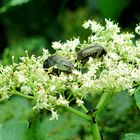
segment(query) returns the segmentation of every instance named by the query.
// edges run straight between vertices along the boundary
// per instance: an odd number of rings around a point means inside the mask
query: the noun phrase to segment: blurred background
[[[53,53],[51,46],[52,41],[57,41],[61,40],[62,42],[71,39],[71,38],[81,36],[81,41],[85,39],[89,34],[83,29],[82,25],[84,21],[90,19],[94,19],[101,23],[104,23],[104,18],[110,19],[116,22],[125,30],[134,30],[134,28],[140,21],[140,0],[80,0],[22,0],[1,0],[0,3],[0,57],[2,65],[6,65],[11,63],[11,56],[14,55],[17,61],[19,56],[25,55],[25,50],[28,50],[29,53],[38,55],[42,52],[42,48],[48,48],[51,53]]]
[[[29,55],[35,54],[36,56],[41,55],[43,47],[47,49],[52,53],[55,51],[51,48],[52,41],[59,41],[64,42],[73,38],[80,36],[80,40],[82,41],[88,37],[89,32],[84,30],[82,26],[85,20],[94,19],[103,24],[104,24],[104,18],[110,19],[118,23],[123,31],[134,31],[135,26],[140,22],[140,0],[0,0],[0,64],[7,65],[11,64],[11,57],[15,55],[15,61],[18,62],[20,56],[25,56],[25,50],[28,50]],[[126,132],[140,132],[140,121],[139,116],[140,114],[138,110],[135,106],[134,99],[129,96],[130,95],[122,93],[117,95],[112,98],[109,103],[101,114],[99,120],[100,129],[103,136],[105,140],[118,140],[122,138]],[[53,121],[54,126],[46,117],[45,113],[41,116],[45,116],[42,122],[42,126],[38,126],[43,134],[43,138],[46,134],[47,139],[51,140],[57,140],[59,136],[60,140],[90,140],[90,129],[86,123],[81,119],[70,114],[65,112],[66,115],[62,114],[59,121]],[[18,97],[14,97],[10,99],[10,100],[3,104],[0,104],[0,123],[7,122],[7,120],[32,120],[33,124],[34,124],[27,133],[32,132],[32,137],[27,137],[27,140],[35,140],[35,129],[38,124],[35,119],[33,119],[36,113],[31,108],[32,104],[25,99]],[[96,104],[99,98],[97,97],[89,97],[88,103],[94,106],[93,100]],[[3,132],[0,128],[0,135],[7,135],[3,129]],[[6,127],[5,131],[11,131],[11,127]],[[48,135],[51,136],[52,139],[48,139]],[[16,131],[12,131],[13,135]],[[41,138],[38,140],[42,140]]]

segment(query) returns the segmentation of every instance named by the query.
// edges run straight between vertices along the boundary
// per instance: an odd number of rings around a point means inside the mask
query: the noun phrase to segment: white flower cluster
[[[43,55],[36,58],[35,56],[28,57],[28,56],[21,58],[21,62],[17,64],[13,62],[13,64],[9,66],[4,67],[0,65],[0,101],[7,99],[12,95],[18,93],[28,96],[33,97],[36,102],[34,109],[46,109],[51,111],[52,115],[51,119],[58,119],[57,108],[59,106],[69,106],[70,101],[75,100],[78,107],[84,103],[84,100],[88,94],[96,95],[94,94],[101,94],[104,92],[110,93],[114,93],[114,94],[127,89],[132,95],[134,91],[136,86],[139,86],[140,82],[140,41],[137,40],[134,46],[132,39],[134,38],[134,34],[124,33],[120,33],[120,29],[117,24],[115,24],[109,20],[105,20],[106,24],[105,28],[95,21],[90,20],[83,24],[83,26],[85,29],[89,28],[95,34],[89,36],[88,40],[81,44],[79,38],[75,38],[72,40],[65,41],[67,43],[55,42],[51,45],[57,51],[54,55],[63,57],[69,60],[73,64],[72,73],[66,73],[62,72],[58,75],[54,74],[53,75],[51,67],[46,73],[43,68],[43,63],[51,54],[47,50],[43,49]],[[95,45],[102,46],[106,50],[107,54],[102,57],[104,58],[94,58],[90,57],[88,61],[83,65],[81,61],[77,60],[77,53],[76,49],[82,49],[91,46],[97,46]],[[136,32],[138,33],[140,26],[136,26]]]

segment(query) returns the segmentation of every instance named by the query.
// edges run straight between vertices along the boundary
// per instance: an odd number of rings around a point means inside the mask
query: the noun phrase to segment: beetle
[[[57,74],[58,76],[61,72],[70,73],[72,72],[73,65],[72,64],[70,61],[63,57],[57,56],[51,56],[49,57],[45,60],[43,64],[43,69],[44,67],[45,71],[49,71],[47,69],[51,67],[54,67],[52,73],[53,74]]]
[[[80,61],[86,63],[89,59],[89,57],[95,58],[99,58],[102,57],[102,56],[107,54],[106,50],[102,47],[100,46],[95,45],[97,46],[90,46],[81,50],[77,52],[77,60],[82,60]]]

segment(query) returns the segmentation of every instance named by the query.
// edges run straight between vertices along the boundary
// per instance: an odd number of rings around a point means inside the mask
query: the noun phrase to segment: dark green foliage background
[[[43,47],[47,49],[52,53],[55,51],[51,47],[52,41],[57,41],[61,40],[61,42],[80,36],[81,41],[85,40],[90,33],[89,31],[85,31],[82,27],[83,22],[88,19],[95,19],[104,24],[104,18],[109,18],[119,23],[123,30],[134,30],[135,25],[140,21],[140,15],[139,8],[140,4],[139,0],[88,0],[16,0],[4,0],[0,2],[0,55],[0,64],[7,65],[11,64],[11,57],[15,55],[15,62],[20,62],[19,57],[25,56],[25,50],[28,50],[29,55],[35,54],[36,56],[41,55]],[[68,112],[60,108],[60,116],[58,121],[49,121],[50,112],[44,111],[38,112],[31,110],[34,103],[22,98],[14,96],[9,100],[0,104],[0,140],[57,140],[58,138],[62,140],[91,140],[90,130],[90,126],[87,122]],[[98,117],[99,127],[104,140],[117,140],[121,139],[126,140],[135,140],[140,139],[140,122],[139,117],[140,113],[138,108],[140,104],[139,93],[140,95],[139,88],[135,94],[135,98],[128,95],[126,91],[112,97],[108,104]],[[87,109],[95,108],[95,104],[99,99],[98,95],[94,97],[89,97],[86,102]]]

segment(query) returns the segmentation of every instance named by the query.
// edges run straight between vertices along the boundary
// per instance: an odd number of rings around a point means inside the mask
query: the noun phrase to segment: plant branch
[[[14,93],[16,95],[18,95],[25,98],[30,99],[34,99],[34,97],[32,96],[26,95],[19,92],[15,90]]]
[[[93,140],[101,140],[100,132],[99,131],[97,123],[93,123],[92,121],[91,128],[92,132]]]
[[[106,92],[104,92],[101,97],[97,105],[96,104],[96,108],[97,112],[101,111],[104,107],[108,101],[109,99],[109,98],[113,95]]]
[[[83,118],[90,122],[91,126],[92,133],[93,139],[94,140],[101,140],[101,137],[99,131],[98,126],[95,120],[94,119],[96,118],[92,118],[92,116],[85,114],[69,106],[64,108],[68,109],[67,110],[82,118]],[[85,105],[82,105],[83,111],[84,109],[87,113],[89,111],[83,106]]]
[[[108,101],[112,94],[107,94],[109,93],[104,92],[101,97],[97,105],[96,104],[96,109],[97,111],[91,115],[92,117],[92,119],[94,119],[93,125],[92,123],[91,125],[92,132],[93,140],[101,140],[101,138],[98,126],[96,121],[97,113],[101,111],[104,107]]]
[[[85,113],[88,113],[88,111],[84,105],[82,105],[80,106]]]
[[[64,108],[68,109],[67,110],[73,113],[78,116],[87,120],[88,121],[92,121],[91,117],[86,114],[79,111],[69,106]]]

